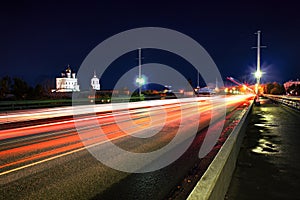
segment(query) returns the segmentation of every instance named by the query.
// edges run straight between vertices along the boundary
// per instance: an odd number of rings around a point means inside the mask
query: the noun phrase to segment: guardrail
[[[56,107],[63,106],[72,106],[72,103],[74,103],[72,99],[49,99],[47,100],[34,100],[4,101],[0,101],[0,112],[3,111],[23,110],[25,109],[46,108]],[[154,97],[149,96],[143,97],[132,97],[128,96],[130,97],[115,97],[113,98],[113,102],[117,103],[118,102],[134,102],[146,100],[170,99],[174,99],[174,96]],[[92,104],[101,104],[108,103],[112,102],[110,97],[104,97],[102,98],[89,98],[76,100],[76,104],[77,103],[83,102],[85,105],[88,101]]]
[[[266,93],[264,96],[272,100],[294,108],[300,110],[300,97],[295,97],[279,95],[268,95],[270,94],[266,95]]]
[[[0,101],[0,111],[19,110],[28,109],[41,108],[52,107],[63,106],[67,106],[72,105],[72,100],[70,99],[61,99],[57,100],[32,100],[14,101]]]
[[[230,183],[232,178],[232,175],[235,169],[238,155],[239,155],[240,147],[242,143],[248,122],[248,118],[249,114],[252,109],[253,105],[253,100],[248,109],[243,116],[239,123],[234,129],[229,136],[208,168],[195,187],[187,199],[190,200],[219,200],[224,199]]]

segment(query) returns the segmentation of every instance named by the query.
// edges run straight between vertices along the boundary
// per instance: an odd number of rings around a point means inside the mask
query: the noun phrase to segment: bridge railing
[[[294,108],[300,110],[300,97],[295,97],[279,95],[275,95],[265,94],[264,96],[272,100],[283,104]]]

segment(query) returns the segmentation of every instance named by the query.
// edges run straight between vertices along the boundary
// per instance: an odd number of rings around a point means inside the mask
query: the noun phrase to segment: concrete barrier
[[[249,114],[252,109],[253,105],[253,100],[248,109],[244,114],[238,125],[234,129],[225,142],[212,162],[193,190],[187,199],[190,200],[219,200],[224,199],[230,183],[235,167],[241,144],[243,140],[245,132],[248,122]]]

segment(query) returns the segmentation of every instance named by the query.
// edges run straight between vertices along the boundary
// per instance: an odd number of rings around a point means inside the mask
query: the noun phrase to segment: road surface
[[[0,199],[114,199],[118,198],[129,199],[151,199],[155,198],[162,199],[171,194],[178,183],[183,180],[187,173],[199,159],[197,155],[206,132],[198,134],[188,151],[177,161],[162,169],[147,173],[134,174],[118,171],[105,166],[89,153],[88,148],[100,147],[106,144],[107,137],[118,146],[128,151],[139,153],[155,151],[167,145],[175,136],[180,125],[180,120],[185,121],[185,129],[194,124],[199,124],[199,131],[205,128],[211,120],[212,108],[212,99],[204,100],[184,102],[182,108],[176,103],[157,105],[150,108],[144,105],[130,108],[128,113],[122,110],[113,112],[100,112],[95,115],[81,115],[73,119],[68,117],[64,120],[58,121],[49,119],[48,123],[39,124],[23,127],[0,130],[0,178]],[[248,102],[248,96],[226,98],[227,113]],[[143,130],[147,130],[162,124],[164,125],[157,134],[149,138],[138,138],[133,136]],[[121,165],[127,162],[126,158],[118,157],[114,159]],[[105,134],[98,134],[98,124],[94,124],[95,119],[101,126]],[[201,114],[201,119],[194,117],[198,110]],[[120,117],[118,123],[114,122],[116,115]],[[79,135],[77,130],[81,130],[84,134]],[[182,116],[181,112],[190,113]],[[19,117],[13,120],[24,120]],[[129,136],[127,131],[134,134]],[[126,130],[120,128],[125,126]],[[225,102],[220,100],[220,104]]]

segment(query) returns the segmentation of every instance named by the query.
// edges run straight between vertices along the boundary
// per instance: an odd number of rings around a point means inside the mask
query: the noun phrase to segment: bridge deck
[[[266,99],[262,99],[261,106],[254,106],[252,114],[237,162],[237,166],[235,171],[225,199],[236,199],[240,200],[253,199],[300,199],[300,158],[299,154],[300,150],[300,112],[279,104],[275,104]]]

